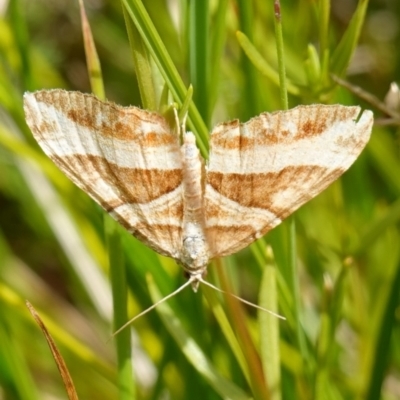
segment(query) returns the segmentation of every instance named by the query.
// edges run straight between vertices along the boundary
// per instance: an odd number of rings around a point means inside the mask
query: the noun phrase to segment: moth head
[[[200,282],[203,282],[207,274],[207,272],[206,265],[203,269],[195,271],[188,269],[184,267],[184,276],[190,283],[193,291],[196,293],[200,284]]]

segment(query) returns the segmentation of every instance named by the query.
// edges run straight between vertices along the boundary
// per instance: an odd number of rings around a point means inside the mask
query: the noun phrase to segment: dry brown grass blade
[[[36,311],[29,301],[26,301],[26,305],[36,322],[39,326],[43,333],[46,339],[53,356],[58,368],[64,383],[67,393],[69,400],[79,400],[72,379],[70,375],[67,367],[55,343],[47,329],[45,325]]]

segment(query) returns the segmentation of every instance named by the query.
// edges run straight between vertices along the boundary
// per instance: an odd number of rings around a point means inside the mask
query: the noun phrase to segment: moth
[[[236,253],[275,227],[298,208],[321,192],[348,169],[357,158],[369,140],[373,123],[373,113],[367,109],[362,114],[359,106],[325,105],[317,104],[297,107],[288,111],[266,112],[243,124],[236,120],[219,124],[211,131],[209,161],[204,163],[196,146],[195,137],[191,132],[183,132],[182,137],[170,126],[162,115],[133,107],[124,107],[100,100],[92,95],[60,90],[51,90],[24,94],[24,105],[26,120],[35,138],[45,153],[65,174],[69,179],[88,194],[133,235],[160,254],[171,257],[179,263],[187,274],[192,287],[196,292],[211,259]]]

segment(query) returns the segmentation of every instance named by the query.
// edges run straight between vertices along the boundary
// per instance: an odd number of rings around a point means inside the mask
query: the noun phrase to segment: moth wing
[[[211,134],[209,163],[206,176],[205,201],[207,235],[211,249],[212,257],[229,255],[242,249],[273,228],[302,205],[321,192],[348,169],[360,154],[369,139],[373,123],[373,115],[371,111],[365,110],[359,119],[360,108],[337,105],[312,105],[297,107],[288,111],[280,111],[273,113],[264,113],[242,125],[237,121],[217,125]]]
[[[181,246],[182,216],[183,211],[182,196],[182,166],[179,145],[179,138],[172,132],[165,119],[157,113],[152,113],[133,107],[121,107],[109,102],[104,102],[91,95],[60,90],[52,90],[24,94],[24,105],[26,120],[35,138],[43,150],[65,174],[70,180],[87,193],[131,233],[159,253],[175,258]]]

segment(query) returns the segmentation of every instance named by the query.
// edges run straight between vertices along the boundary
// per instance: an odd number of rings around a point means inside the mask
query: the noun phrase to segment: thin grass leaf
[[[26,25],[26,21],[23,15],[22,9],[23,5],[22,1],[18,0],[11,0],[9,6],[10,4],[10,14],[12,21],[12,25],[14,28],[14,39],[18,49],[21,65],[21,76],[23,79],[23,84],[24,88],[28,90],[32,90],[34,88],[29,59],[29,36]]]
[[[243,50],[247,56],[258,70],[275,84],[279,87],[279,76],[278,72],[269,65],[254,46],[245,35],[241,32],[237,32],[236,35],[239,43]],[[300,89],[292,83],[287,80],[287,89],[288,93],[296,96],[300,96]]]
[[[287,262],[285,266],[287,270],[286,276],[289,277],[288,285],[294,296],[294,312],[296,324],[296,332],[298,345],[302,355],[305,360],[309,359],[307,352],[306,340],[305,339],[304,332],[301,326],[301,305],[301,301],[298,277],[296,241],[296,228],[294,216],[290,216],[286,221],[282,228],[288,230],[286,236],[288,240],[286,244],[287,254]],[[280,4],[279,0],[274,1],[275,20],[274,18],[277,49],[277,53],[279,73],[280,92],[281,104],[283,110],[288,109],[288,99],[285,68],[284,51],[284,47],[282,31],[282,18]]]
[[[2,390],[2,395],[10,394],[11,396],[16,395],[21,400],[39,400],[41,399],[26,361],[21,353],[18,345],[10,335],[9,327],[5,323],[4,319],[0,317],[0,338],[1,342],[0,355],[2,362],[2,375],[7,377],[9,381],[7,388],[3,387]]]
[[[262,360],[265,377],[269,387],[271,400],[278,400],[282,399],[281,384],[280,359],[279,338],[279,319],[268,313],[259,311],[258,315],[260,334],[261,360]],[[274,312],[278,312],[278,301],[276,279],[276,267],[273,263],[272,258],[272,254],[269,254],[269,262],[265,267],[260,287],[259,301],[259,305]]]
[[[329,394],[331,391],[329,377],[329,366],[328,361],[329,351],[332,345],[332,321],[331,316],[328,312],[331,292],[330,288],[325,291],[325,304],[320,319],[320,326],[317,339],[316,353],[316,375],[314,391],[316,400],[322,400],[329,397],[330,398]]]
[[[332,52],[330,68],[332,73],[340,77],[343,75],[349,64],[352,56],[357,45],[365,17],[369,1],[367,0],[359,0],[357,8],[344,35],[335,50]]]
[[[220,301],[217,297],[216,292],[212,289],[204,285],[203,284],[202,290],[208,302],[215,317],[216,318],[229,345],[249,385],[251,384],[250,373],[245,357],[241,348],[237,340],[234,332],[225,313]]]
[[[120,229],[116,222],[110,218],[106,217],[104,223],[107,242],[107,248],[109,252],[110,272],[110,277],[112,286],[113,304],[113,325],[114,331],[123,325],[128,319],[127,309],[128,299],[127,293],[126,270],[120,237]],[[115,343],[117,352],[118,372],[119,400],[129,400],[135,398],[135,382],[132,367],[132,354],[130,330],[126,328],[115,337]]]
[[[128,15],[124,4],[122,7],[128,35],[131,50],[134,64],[135,71],[139,87],[140,95],[143,107],[149,110],[158,110],[153,77],[153,73],[151,63],[150,55],[137,29]]]
[[[209,84],[208,80],[209,74],[208,70],[209,66],[209,0],[201,1],[189,1],[188,8],[189,54],[189,72],[191,85],[195,87],[194,96],[194,101],[203,120],[208,126],[210,117],[209,102]]]
[[[13,335],[12,323],[17,319],[17,315],[13,306],[19,297],[8,287],[4,284],[0,282],[0,301],[2,312],[0,316],[0,358],[2,362],[0,370],[2,373],[3,381],[8,380],[7,387],[2,386],[2,394],[7,396],[7,393],[13,393],[19,396],[18,398],[22,400],[40,400],[40,396],[26,360],[21,351],[21,347]],[[11,256],[8,249],[2,232],[0,230],[0,253],[3,257],[0,263],[0,270],[4,271],[4,264],[10,262]]]
[[[308,80],[308,86],[315,92],[317,92],[319,88],[321,77],[321,67],[316,48],[312,45],[309,45],[307,49],[308,50],[308,54],[307,58],[305,62],[305,67]]]
[[[322,59],[328,50],[329,27],[330,5],[330,0],[319,0],[317,5],[317,9],[319,26],[318,33],[319,31],[319,51],[320,59]]]
[[[374,343],[374,353],[372,367],[370,373],[369,379],[366,380],[368,386],[366,398],[368,400],[374,400],[380,398],[382,393],[382,388],[386,369],[388,365],[389,352],[393,329],[396,325],[396,310],[399,305],[400,269],[400,261],[398,256],[398,261],[392,281],[384,307],[380,322],[378,326],[379,328],[376,343]]]
[[[209,62],[209,73],[208,96],[208,102],[209,106],[208,115],[211,116],[217,100],[219,89],[219,85],[221,62],[223,55],[224,47],[226,39],[226,17],[228,8],[229,0],[220,0],[217,5],[217,9],[215,13],[215,17],[212,25],[211,38]]]
[[[284,46],[282,30],[282,19],[280,1],[278,0],[274,0],[274,13],[275,17],[274,20],[275,34],[277,54],[278,65],[279,79],[279,84],[281,104],[281,109],[286,111],[289,107],[287,87],[286,70],[284,56]]]
[[[192,103],[193,91],[193,87],[191,84],[188,89],[186,98],[185,98],[183,103],[180,109],[178,114],[179,120],[181,123],[186,121],[186,119],[188,112],[191,101]]]
[[[130,17],[133,21],[161,73],[175,100],[181,105],[186,95],[186,90],[183,82],[154,26],[140,0],[122,0]],[[191,129],[197,136],[199,149],[203,157],[207,157],[208,151],[208,130],[193,102],[189,108],[189,113],[188,124]]]
[[[244,56],[241,61],[242,65],[244,83],[243,88],[244,96],[246,97],[247,101],[243,104],[241,112],[241,117],[246,120],[250,119],[253,116],[263,111],[261,103],[259,81],[258,83],[258,78],[251,62]],[[239,25],[240,29],[247,38],[249,42],[253,42],[253,26],[255,22],[254,19],[254,4],[246,0],[238,0],[238,7]]]

